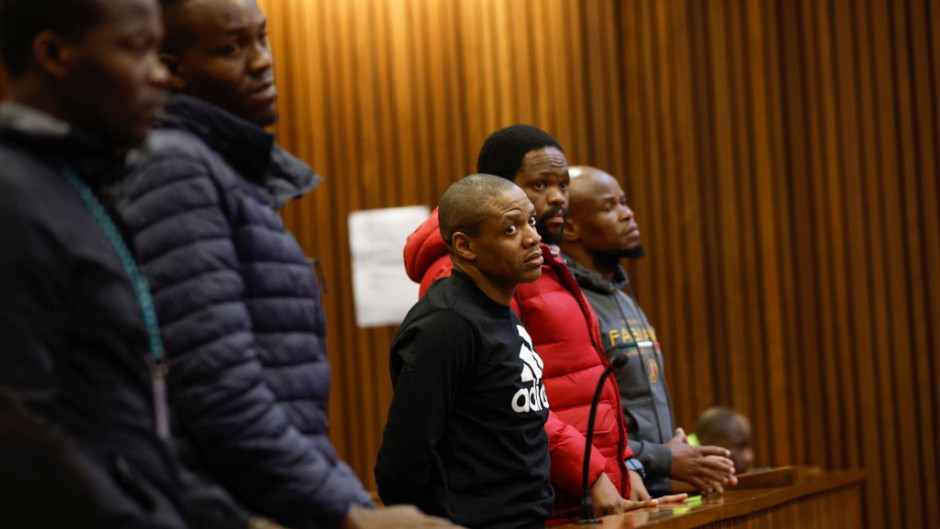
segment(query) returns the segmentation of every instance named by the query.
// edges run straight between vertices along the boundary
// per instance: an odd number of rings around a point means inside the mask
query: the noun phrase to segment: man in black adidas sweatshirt
[[[453,276],[437,281],[408,314],[392,343],[390,362],[394,393],[375,470],[380,497],[386,504],[413,503],[429,514],[441,515],[467,527],[520,528],[543,527],[552,510],[553,494],[549,479],[548,441],[544,426],[550,408],[541,380],[542,364],[522,323],[509,306],[517,284],[536,280],[541,274],[542,257],[535,225],[535,209],[523,191],[509,180],[489,175],[471,175],[451,185],[440,200],[440,228],[454,264]]]

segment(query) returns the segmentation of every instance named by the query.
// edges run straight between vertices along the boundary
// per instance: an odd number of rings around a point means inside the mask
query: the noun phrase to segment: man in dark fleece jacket
[[[248,517],[219,487],[197,487],[169,447],[165,399],[161,387],[165,366],[158,329],[150,316],[150,297],[113,216],[109,187],[127,174],[126,162],[146,138],[165,98],[166,70],[158,59],[158,44],[163,32],[156,0],[3,0],[0,4],[0,47],[10,83],[10,100],[0,105],[0,391],[9,398],[0,412],[0,527],[84,527],[132,529],[244,528]]]
[[[167,115],[153,137],[153,156],[123,184],[118,206],[153,292],[162,335],[173,366],[169,386],[179,434],[192,464],[216,479],[250,509],[296,529],[344,527],[412,527],[449,525],[445,520],[428,518],[413,508],[373,509],[371,498],[349,467],[339,459],[327,435],[327,400],[331,378],[325,348],[325,321],[316,278],[302,249],[284,227],[276,211],[288,200],[311,191],[319,178],[308,166],[277,146],[264,128],[277,118],[272,56],[266,38],[266,19],[253,0],[167,0],[163,2],[167,35],[163,57],[174,93],[167,106]]]
[[[380,497],[387,503],[409,502],[471,528],[518,528],[543,527],[552,510],[553,495],[549,473],[549,445],[544,426],[550,408],[541,378],[544,365],[534,349],[530,337],[510,306],[517,284],[539,278],[543,259],[535,224],[535,208],[516,184],[492,175],[472,175],[452,184],[440,199],[440,230],[453,262],[453,275],[437,282],[409,313],[392,342],[390,364],[394,391],[376,467]]]
[[[651,495],[658,496],[671,493],[671,478],[686,481],[703,491],[722,490],[724,485],[734,482],[734,469],[727,450],[716,446],[697,447],[686,444],[682,428],[674,430],[673,416],[665,379],[662,354],[655,331],[634,298],[621,290],[630,286],[626,274],[619,262],[622,257],[635,258],[643,255],[639,229],[624,193],[613,176],[593,167],[572,167],[569,194],[570,207],[561,246],[568,266],[598,317],[605,351],[609,358],[626,353],[629,362],[616,373],[624,414],[628,419],[629,444],[645,470],[644,481]]]

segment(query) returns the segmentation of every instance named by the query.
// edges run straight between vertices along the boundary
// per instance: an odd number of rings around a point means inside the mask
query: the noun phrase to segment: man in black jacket
[[[543,427],[550,408],[541,379],[543,364],[533,347],[531,339],[510,305],[517,283],[535,281],[541,274],[542,258],[534,208],[524,192],[509,180],[490,175],[472,175],[452,184],[440,199],[440,232],[448,247],[454,266],[452,275],[435,283],[407,316],[392,343],[390,361],[394,393],[376,467],[380,497],[387,503],[413,503],[430,513],[439,514],[468,527],[518,528],[542,527],[551,512],[554,497],[549,479],[548,437]]]
[[[8,415],[3,433],[4,459],[14,457],[24,438],[48,427],[50,445],[39,441],[28,455],[59,466],[63,481],[57,485],[76,494],[53,491],[21,503],[13,493],[0,496],[3,527],[30,527],[52,519],[32,509],[38,503],[67,514],[75,497],[83,497],[85,513],[95,515],[94,527],[181,529],[188,527],[243,527],[248,518],[240,511],[220,510],[199,501],[217,492],[223,504],[227,497],[217,489],[194,489],[166,443],[168,418],[161,388],[164,366],[159,338],[149,317],[149,296],[110,213],[108,186],[125,175],[125,154],[143,142],[163,104],[167,73],[156,54],[163,31],[156,0],[3,0],[0,4],[0,46],[10,85],[10,100],[0,107],[0,390],[16,395],[25,412],[40,417],[33,425]],[[23,475],[0,472],[4,491]],[[76,517],[71,522],[78,527],[87,521]],[[31,471],[43,471],[38,461]]]

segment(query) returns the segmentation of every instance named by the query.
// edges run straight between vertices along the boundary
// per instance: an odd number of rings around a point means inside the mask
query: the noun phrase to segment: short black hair
[[[179,53],[189,45],[191,36],[185,27],[186,6],[191,0],[160,0],[163,18],[165,26],[165,34],[163,42],[163,51],[170,53]]]
[[[43,31],[50,30],[69,38],[78,38],[87,30],[100,23],[103,15],[101,0],[0,0],[0,51],[7,72],[10,78],[16,78],[25,73],[31,61],[33,42],[38,34]]]
[[[522,124],[516,124],[498,130],[490,135],[485,141],[479,152],[477,162],[477,172],[495,175],[510,180],[514,180],[523,163],[524,156],[532,151],[548,147],[555,147],[560,151],[564,152],[557,140],[546,132],[534,126]]]
[[[448,247],[451,247],[453,235],[458,232],[462,232],[472,237],[478,236],[480,224],[493,212],[489,200],[516,186],[509,180],[489,174],[474,174],[463,178],[450,185],[442,196],[439,205],[438,215],[441,235]]]

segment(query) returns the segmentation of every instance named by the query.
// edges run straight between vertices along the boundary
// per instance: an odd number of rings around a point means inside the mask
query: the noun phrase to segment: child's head
[[[741,474],[751,469],[753,465],[753,452],[750,445],[751,437],[751,431],[748,419],[741,414],[731,409],[723,407],[712,407],[701,414],[696,424],[695,432],[702,445],[714,445],[724,447],[731,451],[731,457],[735,465],[736,473]]]

